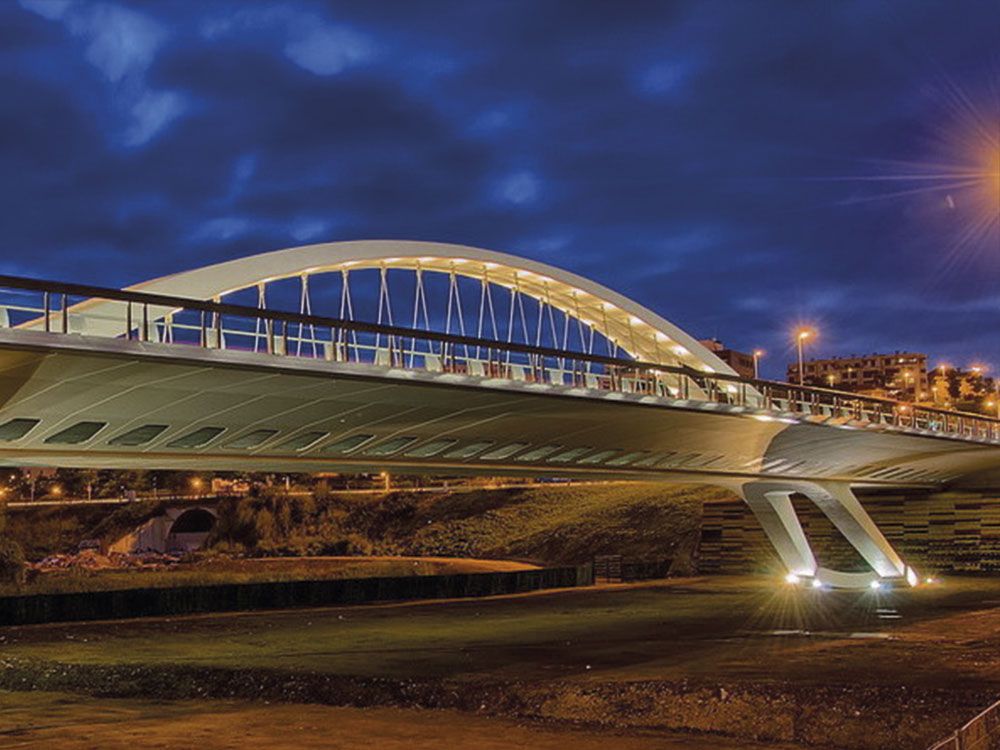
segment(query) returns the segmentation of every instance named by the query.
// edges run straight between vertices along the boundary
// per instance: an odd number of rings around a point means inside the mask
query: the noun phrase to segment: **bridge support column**
[[[790,499],[795,490],[789,489],[768,483],[756,482],[741,486],[741,493],[771,542],[789,573],[797,575],[814,576],[817,566],[816,561]]]
[[[740,485],[738,490],[757,518],[788,571],[797,575],[813,576],[825,583],[846,587],[861,587],[883,578],[905,578],[913,586],[918,581],[915,572],[905,564],[862,506],[848,484],[836,482],[791,482],[755,481]],[[823,512],[872,569],[873,573],[847,573],[820,568],[817,563],[791,502],[793,493],[802,493]]]

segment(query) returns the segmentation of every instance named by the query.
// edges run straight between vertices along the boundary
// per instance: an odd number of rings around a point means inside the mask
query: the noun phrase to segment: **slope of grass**
[[[474,490],[455,492],[442,496],[400,496],[387,498],[351,513],[348,520],[375,543],[393,546],[403,553],[523,559],[557,564],[586,562],[596,555],[615,554],[639,558],[671,557],[679,548],[689,548],[699,532],[702,501],[725,491],[697,485],[616,483],[599,485],[539,486],[501,490]]]
[[[696,548],[702,503],[725,498],[726,491],[701,485],[623,483],[542,485],[495,489],[473,488],[430,493],[399,491],[382,494],[323,493],[313,498],[275,496],[224,500],[216,505],[221,517],[212,542],[220,549],[253,555],[407,555],[524,560],[544,564],[577,564],[605,554],[651,559],[687,555]],[[82,538],[101,538],[109,542],[162,511],[162,504],[147,502],[110,510],[99,506],[33,509],[11,513],[9,535],[23,545],[28,559],[37,559],[53,552],[73,550]]]

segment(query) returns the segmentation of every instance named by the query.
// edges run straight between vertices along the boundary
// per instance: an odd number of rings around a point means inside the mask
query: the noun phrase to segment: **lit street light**
[[[754,379],[759,379],[759,364],[760,360],[765,354],[764,350],[760,349],[755,349],[752,354],[753,360],[753,367]]]
[[[804,359],[803,350],[805,342],[809,339],[815,336],[814,330],[806,327],[801,327],[795,330],[795,340],[797,349],[798,363],[799,385],[804,386]]]

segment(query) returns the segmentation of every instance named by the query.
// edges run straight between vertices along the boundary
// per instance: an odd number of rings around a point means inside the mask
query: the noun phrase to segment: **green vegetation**
[[[362,496],[319,490],[311,496],[285,496],[272,492],[219,504],[220,520],[210,542],[217,549],[259,555],[346,554],[417,555],[527,560],[548,564],[572,564],[590,561],[595,555],[616,554],[639,558],[669,558],[679,550],[690,552],[699,530],[702,503],[706,498],[724,495],[723,490],[701,486],[623,483],[606,483],[589,485],[540,485],[500,489],[462,489],[446,492],[423,493],[404,491]]]
[[[259,556],[347,555],[367,555],[373,552],[374,546],[366,537],[349,528],[347,510],[323,488],[312,494],[287,494],[275,488],[255,488],[247,497],[225,500],[217,506],[219,517],[209,543],[212,548],[224,552],[236,552]]]
[[[287,494],[276,488],[261,488],[246,497],[218,501],[219,520],[208,544],[217,553],[256,556],[350,555],[403,555],[515,559],[547,564],[578,564],[607,553],[649,559],[689,556],[695,552],[703,502],[724,497],[726,491],[708,486],[624,483],[533,485],[503,489],[471,488],[437,492],[396,491],[376,494],[332,492],[320,483],[312,494]],[[74,551],[80,539],[99,538],[109,543],[160,512],[169,501],[146,501],[124,505],[112,511],[100,506],[58,507],[23,509],[11,514],[10,536],[22,544],[28,559],[37,560],[51,553]]]
[[[114,508],[96,505],[58,506],[46,506],[13,510],[8,513],[8,534],[22,545],[27,560],[38,560],[51,554],[75,551],[81,540],[93,538],[115,538],[134,528],[159,511],[160,503],[142,502]]]
[[[0,585],[7,584],[19,585],[23,583],[25,572],[25,558],[21,546],[6,534],[6,514],[5,501],[0,498]]]

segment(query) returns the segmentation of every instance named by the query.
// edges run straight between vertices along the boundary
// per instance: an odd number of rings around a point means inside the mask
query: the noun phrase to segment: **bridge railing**
[[[986,442],[1000,441],[1000,419],[821,388],[745,378],[686,366],[649,362],[397,326],[100,287],[0,276],[0,327],[62,335],[87,335],[170,345],[249,352],[264,356],[301,358],[398,371],[414,371],[522,384],[543,388],[559,386],[583,389],[596,394],[626,394],[669,399],[690,405],[710,403],[739,407],[761,420],[827,422],[848,428],[875,425]],[[97,305],[96,301],[108,301],[114,305]]]

